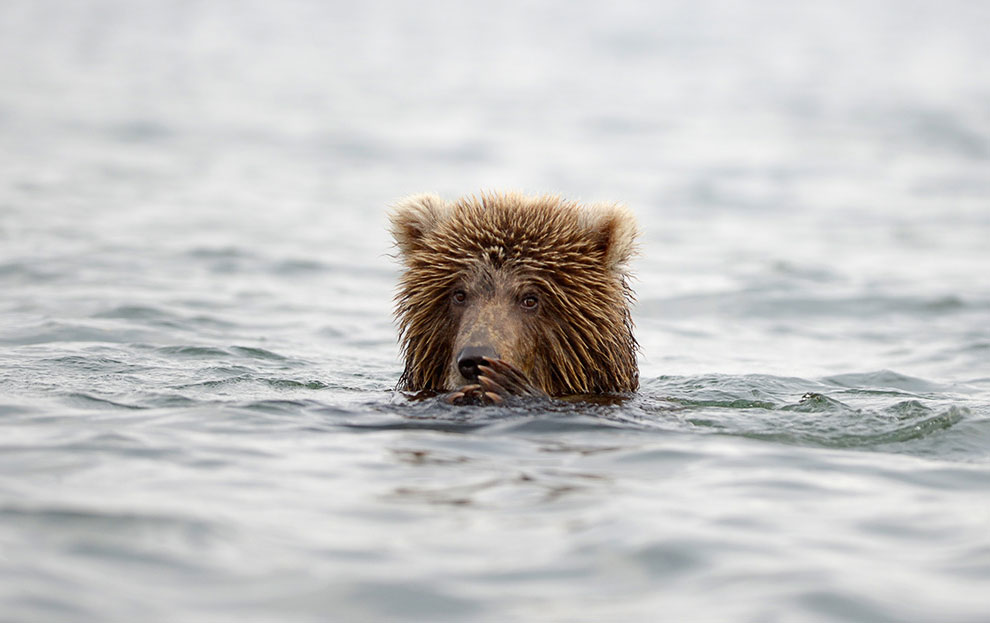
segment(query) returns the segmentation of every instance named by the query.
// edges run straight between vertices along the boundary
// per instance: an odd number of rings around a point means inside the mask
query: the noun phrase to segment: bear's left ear
[[[627,273],[627,265],[631,258],[637,251],[636,240],[638,233],[635,217],[627,208],[618,204],[594,204],[589,206],[587,216],[590,221],[588,225],[602,248],[605,264],[607,269],[623,275]]]
[[[434,228],[447,206],[446,202],[437,195],[429,194],[421,194],[405,198],[394,204],[389,216],[391,224],[391,232],[395,241],[403,255],[408,255],[420,247],[423,236]]]

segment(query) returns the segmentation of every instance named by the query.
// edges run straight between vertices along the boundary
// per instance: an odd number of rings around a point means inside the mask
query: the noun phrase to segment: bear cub
[[[627,263],[635,251],[636,225],[631,212],[616,204],[580,204],[552,196],[528,196],[512,193],[491,193],[448,201],[431,194],[411,196],[397,203],[390,216],[392,231],[404,269],[400,279],[395,311],[405,364],[397,389],[416,392],[444,393],[447,401],[456,404],[500,404],[510,396],[572,397],[632,392],[638,388],[637,347],[630,312],[632,298]]]

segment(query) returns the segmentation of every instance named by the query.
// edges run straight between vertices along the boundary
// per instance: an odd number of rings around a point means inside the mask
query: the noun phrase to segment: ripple
[[[882,390],[892,389],[911,392],[938,392],[946,390],[947,386],[918,378],[912,377],[887,370],[882,370],[873,372],[844,374],[831,376],[824,379],[825,382],[842,387],[859,389]]]
[[[0,403],[0,418],[11,416],[19,416],[37,413],[39,410],[37,406],[17,403]]]
[[[126,361],[123,357],[119,358],[123,353],[115,357],[105,356],[93,353],[82,355],[70,355],[40,360],[43,365],[52,364],[61,369],[69,369],[75,371],[82,371],[94,373],[108,373],[123,374],[134,373],[147,370],[149,366],[139,365]]]
[[[0,279],[18,284],[27,284],[31,285],[49,282],[53,282],[64,279],[64,275],[59,271],[44,267],[34,262],[26,262],[17,261],[11,262],[0,263]]]
[[[675,396],[668,398],[683,408],[674,412],[666,411],[685,424],[699,430],[789,444],[837,448],[895,450],[897,446],[938,437],[971,416],[970,409],[961,405],[933,405],[920,396],[938,395],[939,384],[886,370],[876,372],[844,374],[828,377],[823,385],[816,381],[748,375],[736,377],[709,375],[694,377],[662,377],[643,386]],[[789,394],[798,388],[809,387],[841,387],[842,401],[828,391],[805,391],[796,402],[788,402]],[[637,406],[656,417],[664,414],[651,408],[646,400],[637,400]],[[883,400],[887,398],[901,398],[893,402]]]
[[[186,333],[195,333],[207,328],[228,330],[239,326],[234,322],[211,315],[199,313],[191,315],[173,311],[160,307],[137,305],[120,305],[94,313],[90,317],[96,319],[135,321],[142,325],[180,330]]]
[[[136,410],[143,408],[140,406],[118,402],[102,397],[84,393],[70,393],[65,396],[65,400],[68,404],[89,409],[103,409],[110,408],[115,409]]]
[[[291,379],[273,378],[260,379],[265,383],[272,387],[280,389],[303,389],[318,390],[327,389],[332,386],[319,380],[300,381]]]
[[[787,405],[781,410],[805,413],[854,413],[856,410],[838,400],[816,392],[811,392],[804,395],[796,405]]]
[[[284,362],[297,361],[269,350],[256,347],[233,346],[229,347],[186,345],[175,345],[177,346],[152,347],[156,352],[166,355],[193,359],[210,360],[222,358],[228,359],[232,357],[237,358]]]
[[[139,328],[115,326],[111,327],[97,326],[79,321],[58,321],[52,320],[6,330],[4,334],[0,334],[0,343],[10,345],[29,345],[63,343],[69,342],[122,343],[148,341],[156,337],[157,333]]]
[[[264,349],[256,347],[250,347],[234,346],[229,349],[234,354],[249,358],[280,361],[288,361],[289,358],[274,352]]]
[[[273,414],[282,414],[297,415],[306,409],[320,407],[319,403],[314,401],[298,400],[286,400],[269,399],[265,400],[237,403],[232,406],[237,408]]]
[[[82,508],[65,505],[47,505],[37,506],[6,504],[0,504],[0,516],[27,523],[35,527],[45,524],[52,528],[64,525],[80,526],[85,525],[97,527],[111,534],[120,530],[144,530],[148,528],[163,528],[194,532],[200,535],[215,532],[215,525],[208,521],[188,516],[169,515],[158,513],[140,513],[124,511],[101,510],[87,507]]]
[[[159,308],[155,307],[136,305],[122,305],[99,312],[92,315],[93,318],[134,319],[141,319],[145,320],[149,319],[158,320],[165,318],[174,318],[175,316]]]
[[[414,581],[392,582],[365,582],[356,583],[350,590],[350,598],[371,607],[371,618],[403,620],[469,620],[480,612],[479,604],[475,601],[456,596],[437,587]]]
[[[223,378],[184,384],[174,386],[173,389],[203,388],[218,388],[228,386],[246,384],[256,384],[282,390],[294,390],[298,389],[313,390],[329,389],[333,386],[321,381],[315,380],[302,381],[291,379],[262,377],[252,372]]]
[[[922,403],[918,400],[905,400],[883,408],[883,413],[893,415],[899,419],[908,420],[914,418],[924,417],[933,413],[934,409]]]

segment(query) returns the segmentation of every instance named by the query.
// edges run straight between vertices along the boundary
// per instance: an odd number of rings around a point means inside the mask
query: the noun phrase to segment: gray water
[[[539,2],[227,2],[6,0],[0,4],[0,619],[7,621],[601,621],[986,621],[990,619],[990,120],[990,9],[986,2]],[[624,405],[459,409],[394,393],[401,366],[390,311],[397,271],[386,229],[386,205],[407,193],[434,191],[451,197],[483,189],[514,189],[628,203],[643,228],[635,286],[642,389]]]

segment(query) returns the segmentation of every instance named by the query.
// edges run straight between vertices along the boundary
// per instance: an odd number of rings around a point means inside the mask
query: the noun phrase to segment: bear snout
[[[496,351],[490,346],[468,346],[463,348],[458,354],[456,358],[457,367],[461,375],[468,381],[476,381],[479,374],[479,365],[486,365],[482,357],[498,358]]]

